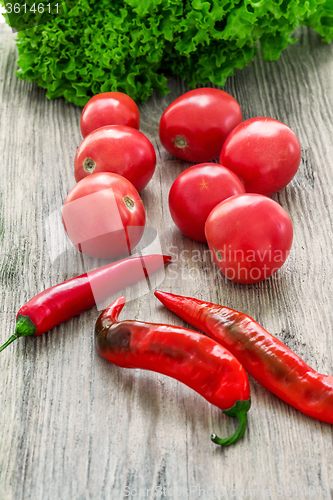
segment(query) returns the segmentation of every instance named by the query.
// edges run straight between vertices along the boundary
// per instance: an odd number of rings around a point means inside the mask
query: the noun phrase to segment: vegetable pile
[[[295,134],[287,125],[269,117],[256,117],[243,121],[240,106],[234,98],[220,89],[200,88],[186,93],[170,104],[161,116],[159,131],[161,143],[172,154],[182,160],[200,162],[181,173],[172,184],[169,194],[169,209],[175,224],[189,238],[208,243],[213,260],[226,278],[242,284],[256,283],[274,275],[287,259],[293,240],[292,222],[285,210],[268,196],[284,188],[296,174],[301,158],[301,146]],[[210,439],[223,447],[236,443],[245,433],[251,401],[247,372],[266,388],[286,402],[309,416],[333,424],[333,377],[317,373],[287,347],[248,316],[232,309],[192,298],[156,291],[155,295],[165,306],[206,335],[178,326],[127,320],[119,322],[118,317],[127,299],[120,297],[101,313],[95,324],[95,347],[103,357],[120,367],[152,370],[175,378],[193,389],[226,414],[239,419],[239,427],[232,436],[222,439],[213,434]],[[67,196],[62,211],[64,228],[74,246],[84,254],[98,258],[117,258],[132,251],[142,238],[146,219],[145,210],[139,192],[146,187],[155,172],[156,156],[153,144],[139,131],[140,113],[131,97],[118,92],[107,92],[93,96],[82,111],[80,126],[83,139],[74,159],[74,172],[77,183]],[[79,276],[42,292],[27,303],[18,312],[15,333],[0,348],[0,352],[20,336],[39,336],[57,325],[86,310],[113,292],[136,282],[161,268],[171,259],[167,256],[151,255],[115,262],[85,275]],[[220,164],[206,163],[219,157]]]
[[[257,50],[256,42],[260,41],[265,60],[276,60],[287,45],[296,41],[291,35],[297,26],[304,25],[314,28],[327,43],[333,39],[333,8],[331,0],[293,0],[289,1],[273,0],[246,1],[234,0],[112,0],[80,0],[75,4],[66,2],[67,12],[52,13],[56,1],[51,2],[51,15],[35,17],[39,25],[25,31],[24,18],[21,12],[11,14],[9,22],[19,30],[17,41],[19,57],[17,76],[35,83],[46,89],[48,99],[64,96],[66,100],[80,106],[85,105],[91,96],[100,92],[121,91],[140,101],[146,100],[155,88],[162,94],[167,93],[167,74],[176,74],[187,80],[188,84],[193,87],[199,84],[206,85],[209,81],[222,87],[228,76],[233,74],[234,68],[241,69],[253,58]],[[28,0],[27,5],[32,5],[34,0]],[[5,5],[7,0],[0,0]]]

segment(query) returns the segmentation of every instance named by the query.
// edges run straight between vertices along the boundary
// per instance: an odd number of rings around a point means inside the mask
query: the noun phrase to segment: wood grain
[[[225,437],[234,431],[236,423],[182,384],[159,374],[117,368],[96,354],[92,334],[98,312],[96,308],[60,326],[42,337],[21,339],[1,353],[0,500],[101,500],[129,498],[153,498],[166,487],[165,498],[213,498],[211,488],[218,490],[216,498],[304,498],[333,499],[332,426],[314,420],[291,408],[251,380],[252,400],[248,430],[241,442],[223,450],[209,441],[211,430]],[[154,95],[140,107],[142,122],[141,130],[151,139],[157,151],[158,161],[154,178],[142,194],[147,213],[149,228],[157,230],[162,251],[173,255],[173,262],[155,282],[163,290],[221,303],[249,314],[298,353],[314,368],[323,373],[333,373],[333,315],[332,311],[333,279],[332,261],[333,223],[332,185],[333,159],[333,47],[322,43],[319,36],[307,29],[298,29],[298,43],[289,46],[277,62],[267,63],[259,56],[246,68],[228,80],[225,90],[238,99],[245,119],[255,116],[271,116],[288,124],[299,137],[303,152],[300,169],[291,184],[274,197],[290,214],[294,227],[294,242],[290,258],[276,276],[256,285],[244,286],[225,281],[210,260],[206,247],[183,237],[173,224],[167,206],[168,191],[174,179],[188,165],[173,158],[160,145],[157,133],[159,119],[165,107],[188,88],[178,79],[170,79],[170,94],[162,98]],[[9,28],[0,24],[0,127],[1,147],[0,220],[1,340],[5,341],[13,332],[16,312],[23,303],[41,290],[98,265],[64,246],[62,228],[57,222],[57,214],[69,190],[74,186],[73,159],[81,139],[79,129],[80,110],[61,99],[48,101],[43,90],[14,76],[16,53],[14,37]],[[134,290],[125,291],[129,301],[120,317],[182,325],[181,321],[160,305],[143,282]],[[50,246],[61,254],[55,260],[49,252]]]

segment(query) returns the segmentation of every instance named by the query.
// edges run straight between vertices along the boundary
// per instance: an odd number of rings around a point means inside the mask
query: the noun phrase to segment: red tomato
[[[143,190],[150,180],[155,171],[156,161],[156,154],[153,146],[147,137],[139,131],[130,127],[115,125],[100,128],[92,132],[83,140],[76,153],[74,161],[74,171],[76,182],[94,173],[103,172],[112,172],[122,176],[129,180],[139,192]]]
[[[118,257],[129,253],[138,243],[143,235],[145,223],[145,210],[141,199],[135,187],[125,178],[113,173],[97,173],[83,179],[75,185],[66,198],[63,208],[63,221],[65,229],[71,241],[79,251],[89,256],[106,259]]]
[[[228,135],[242,120],[241,110],[237,101],[230,95],[222,90],[211,88],[203,88],[190,91],[182,95],[167,107],[160,119],[159,134],[162,145],[177,158],[191,162],[200,162],[209,161],[215,158],[220,154],[223,143]]]
[[[285,124],[272,118],[258,117],[244,121],[230,133],[223,146],[220,157],[220,162],[239,176],[243,181],[247,192],[263,194],[268,196],[284,188],[294,176],[299,166],[301,157],[301,146],[294,132]]]
[[[292,224],[288,214],[280,205],[268,197],[257,194],[242,194],[231,197],[217,205],[208,216],[205,227],[206,238],[214,261],[225,276],[233,281],[246,284],[259,282],[275,273],[280,268],[287,258],[292,244],[293,234]]]
[[[85,137],[93,131],[101,127],[109,125],[123,125],[139,129],[140,125],[140,114],[137,106],[133,99],[126,94],[119,92],[107,92],[93,96],[84,107],[81,117],[80,126],[82,136]]]
[[[237,194],[245,193],[245,190],[241,182],[236,175],[221,165],[213,163],[203,163],[201,164],[192,166],[180,174],[174,182],[169,193],[169,206],[171,215],[173,220],[176,225],[184,235],[194,240],[202,242],[206,242],[204,228],[207,217],[213,208],[219,203],[227,198]]]

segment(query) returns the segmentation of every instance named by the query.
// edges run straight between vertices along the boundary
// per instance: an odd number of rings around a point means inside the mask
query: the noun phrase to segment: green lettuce
[[[47,90],[48,99],[64,96],[67,101],[82,106],[96,93],[110,91],[123,91],[139,102],[146,100],[155,88],[161,95],[168,92],[167,76],[171,74],[181,75],[191,87],[212,83],[222,87],[235,68],[241,69],[256,55],[258,40],[266,60],[276,60],[287,45],[296,41],[291,35],[299,25],[309,26],[318,32],[327,43],[333,40],[333,0],[123,0],[79,0],[75,3],[66,3],[67,9],[56,15],[41,17],[38,25],[24,29],[22,22],[17,36],[19,77],[36,83]]]

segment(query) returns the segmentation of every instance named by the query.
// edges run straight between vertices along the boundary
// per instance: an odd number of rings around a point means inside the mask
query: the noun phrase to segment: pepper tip
[[[100,317],[105,316],[112,320],[113,322],[117,322],[119,315],[123,308],[126,302],[126,297],[122,296],[117,299],[111,304],[101,313]]]

